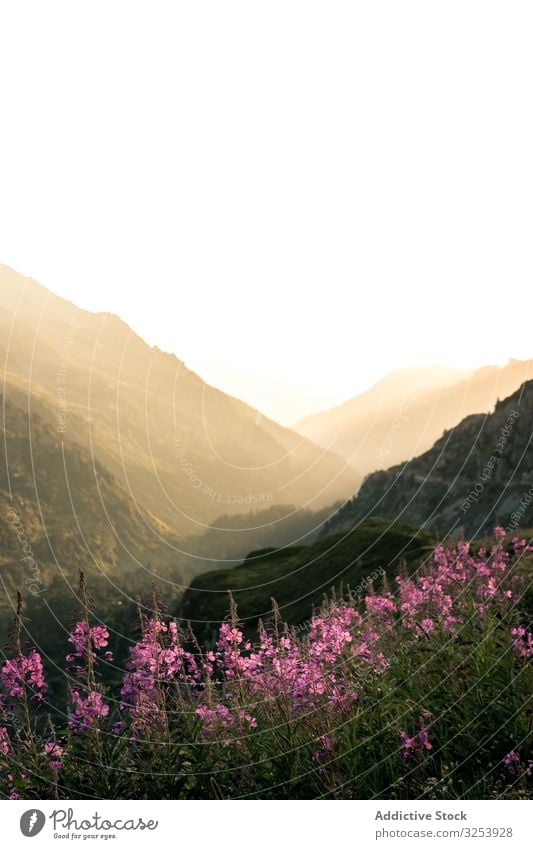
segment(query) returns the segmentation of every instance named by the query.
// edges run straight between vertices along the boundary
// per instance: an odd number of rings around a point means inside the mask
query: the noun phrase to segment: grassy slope
[[[304,622],[309,616],[313,607],[322,601],[324,594],[349,588],[354,591],[377,570],[383,569],[389,575],[395,572],[402,559],[412,566],[427,555],[434,540],[431,536],[407,525],[393,525],[378,518],[363,522],[357,529],[320,540],[311,545],[253,553],[239,566],[232,569],[201,575],[195,578],[184,595],[179,613],[185,618],[196,622],[195,628],[201,637],[210,637],[214,629],[213,624],[224,619],[228,608],[228,589],[232,593],[238,605],[239,615],[248,630],[255,628],[258,618],[267,617],[271,609],[271,597],[276,599],[283,619],[293,625]],[[381,577],[378,573],[376,587],[381,584]]]

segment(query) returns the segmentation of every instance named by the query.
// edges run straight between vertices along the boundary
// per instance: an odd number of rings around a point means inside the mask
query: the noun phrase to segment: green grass
[[[228,590],[232,593],[238,606],[239,616],[247,631],[255,630],[258,619],[269,617],[274,597],[279,607],[282,618],[291,625],[297,625],[306,621],[315,607],[334,590],[336,594],[351,592],[357,595],[366,593],[372,580],[376,589],[381,586],[384,574],[395,574],[401,561],[405,561],[409,570],[426,557],[435,541],[431,535],[411,526],[391,523],[387,520],[369,519],[349,531],[319,540],[311,545],[294,547],[279,550],[268,549],[250,554],[243,563],[232,569],[203,574],[194,579],[184,595],[178,614],[191,622],[200,636],[209,639],[220,621],[226,617],[228,606]]]

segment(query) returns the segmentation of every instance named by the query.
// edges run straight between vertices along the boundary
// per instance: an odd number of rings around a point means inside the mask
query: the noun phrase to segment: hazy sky
[[[286,423],[355,394],[393,367],[432,362],[469,366],[532,355],[533,114],[531,104],[533,10],[530,3],[456,2],[231,2],[57,2],[0,3],[0,259],[88,309],[116,311],[149,342],[176,354],[206,379]]]

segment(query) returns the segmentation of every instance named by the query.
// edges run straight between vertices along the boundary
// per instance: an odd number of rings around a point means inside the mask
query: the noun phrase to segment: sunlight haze
[[[532,255],[533,138],[529,91],[532,69],[529,32],[515,28],[514,9],[487,2],[480,18],[475,5],[452,3],[463,15],[460,29],[447,5],[420,3],[352,4],[159,3],[149,7],[131,3],[2,3],[0,14],[0,261],[89,310],[115,312],[150,344],[174,353],[204,379],[285,424],[362,392],[391,369],[420,363],[470,367],[533,356],[531,335],[521,323],[531,305]],[[439,37],[420,42],[414,20]]]

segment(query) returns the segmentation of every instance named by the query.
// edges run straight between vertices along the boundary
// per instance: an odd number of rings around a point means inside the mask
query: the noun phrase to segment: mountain
[[[272,607],[272,597],[277,601],[282,619],[292,625],[302,624],[309,618],[313,610],[332,590],[364,595],[382,586],[384,576],[393,574],[402,561],[411,566],[424,559],[435,539],[429,534],[403,524],[393,524],[377,519],[371,519],[348,531],[316,541],[308,546],[294,546],[281,550],[270,549],[251,553],[242,564],[231,569],[197,576],[183,595],[178,612],[180,616],[190,621],[201,640],[212,640],[219,624],[228,614],[228,590],[232,593],[238,607],[239,618],[249,633],[254,633],[258,619],[269,619]]]
[[[183,549],[200,558],[204,558],[209,568],[226,568],[241,562],[251,550],[269,547],[278,548],[295,545],[308,545],[320,535],[324,523],[336,513],[342,504],[338,503],[318,511],[311,511],[284,505],[275,506],[244,514],[222,515],[203,534],[185,538],[182,542]],[[196,571],[206,571],[207,566],[198,564]]]
[[[129,496],[133,511],[149,511],[168,532],[182,535],[200,533],[221,514],[241,513],[264,507],[288,505],[317,510],[351,495],[361,479],[341,458],[268,419],[246,404],[206,384],[175,356],[150,347],[114,314],[86,312],[4,266],[0,266],[0,354],[4,369],[4,394],[25,413],[36,412],[60,435],[63,442],[82,447],[113,475]],[[181,317],[176,315],[176,340],[179,344],[179,326]]]
[[[431,447],[444,431],[452,428],[468,415],[476,413],[487,413],[493,410],[497,400],[512,393],[527,379],[533,377],[533,360],[523,361],[512,360],[504,367],[490,366],[471,372],[439,367],[428,367],[398,370],[392,372],[366,392],[333,409],[308,417],[294,426],[298,432],[329,450],[336,451],[365,475],[411,459]]]
[[[124,574],[130,582],[133,570],[140,569],[153,559],[164,565],[174,564],[179,556],[179,540],[148,511],[135,509],[127,492],[108,470],[77,444],[63,443],[56,432],[36,413],[29,417],[2,395],[3,462],[0,466],[0,512],[3,537],[0,552],[4,582],[12,576],[21,587],[30,576],[20,569],[21,552],[14,526],[20,524],[24,529],[24,536],[43,564],[50,564],[55,576],[70,573],[76,575],[79,568],[96,572],[111,582],[120,581]]]
[[[23,595],[28,642],[46,647],[48,668],[54,680],[55,664],[65,655],[67,630],[80,606],[77,595],[79,570],[83,570],[99,616],[110,628],[113,648],[119,656],[125,653],[136,611],[137,598],[150,599],[152,581],[156,582],[170,604],[175,603],[195,572],[196,562],[181,555],[179,539],[151,513],[133,505],[129,494],[107,469],[76,443],[62,442],[60,435],[36,413],[29,416],[0,394],[3,440],[0,468],[0,637],[3,642],[14,616],[18,589]]]
[[[203,534],[181,540],[149,511],[133,504],[129,492],[94,457],[74,442],[62,441],[61,435],[34,411],[30,416],[0,393],[3,438],[2,461],[0,465],[0,638],[3,642],[13,620],[19,589],[23,595],[28,642],[46,647],[48,674],[57,693],[65,686],[55,666],[65,655],[67,631],[80,606],[78,596],[79,569],[84,571],[98,617],[110,628],[113,651],[118,662],[124,661],[137,613],[137,600],[150,604],[153,581],[166,607],[173,608],[191,579],[200,571],[220,569],[243,558],[250,548],[312,541],[332,510],[314,512],[283,505],[249,513],[221,517]],[[106,667],[105,676],[112,678],[115,670]]]
[[[506,399],[497,403],[494,413],[470,415],[436,441],[432,448],[407,463],[374,473],[366,478],[356,496],[325,524],[323,531],[324,536],[354,527],[371,516],[412,523],[423,528],[437,530],[442,536],[465,534],[472,538],[487,534],[497,522],[511,531],[517,527],[531,527],[533,523],[533,380],[529,380]]]

